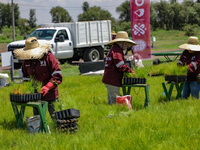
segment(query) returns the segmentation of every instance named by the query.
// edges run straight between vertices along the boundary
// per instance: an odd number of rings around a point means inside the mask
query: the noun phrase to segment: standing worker
[[[136,44],[135,42],[129,39],[127,32],[123,31],[119,31],[116,36],[116,38],[108,43],[108,45],[112,45],[112,47],[106,57],[104,71],[104,73],[102,81],[105,85],[107,89],[108,101],[107,103],[111,105],[115,103],[116,103],[116,96],[119,96],[119,91],[122,84],[123,73],[125,72],[129,72],[130,73],[135,74],[133,70],[125,64],[124,53],[125,50],[129,47]]]
[[[200,83],[196,82],[199,80],[200,82],[200,77],[198,77],[198,75],[200,72],[200,49],[199,40],[197,37],[191,36],[190,38],[189,36],[188,42],[179,46],[179,48],[184,49],[184,50],[177,64],[178,66],[182,66],[186,65],[188,66],[187,79],[187,80],[184,85],[183,90],[183,98],[187,99],[190,95],[191,93],[192,97],[194,97],[199,99]]]
[[[35,37],[29,37],[25,42],[25,48],[15,50],[14,53],[17,58],[20,59],[24,60],[22,65],[23,79],[26,80],[31,77],[36,80],[42,82],[41,95],[42,93],[42,100],[48,102],[48,110],[50,114],[52,119],[56,116],[54,115],[55,109],[55,107],[53,103],[54,101],[58,99],[58,86],[62,81],[62,73],[59,64],[54,55],[50,52],[51,48],[51,46],[46,44],[42,45],[39,44],[37,38]],[[39,114],[37,109],[33,107],[33,111],[34,115],[38,115]]]

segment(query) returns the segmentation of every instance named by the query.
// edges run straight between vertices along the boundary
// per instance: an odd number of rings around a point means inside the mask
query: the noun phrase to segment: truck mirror
[[[55,38],[55,42],[64,42],[64,35],[58,35],[60,36]]]
[[[59,35],[59,42],[64,42],[64,35]]]
[[[25,35],[23,39],[26,40],[26,36]]]

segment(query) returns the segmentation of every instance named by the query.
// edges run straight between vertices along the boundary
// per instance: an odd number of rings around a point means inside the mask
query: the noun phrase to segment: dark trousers
[[[48,110],[50,115],[52,119],[55,119],[55,107],[54,102],[56,101],[51,101],[49,102],[48,103]],[[39,115],[38,109],[34,107],[33,108],[33,114],[35,115]]]

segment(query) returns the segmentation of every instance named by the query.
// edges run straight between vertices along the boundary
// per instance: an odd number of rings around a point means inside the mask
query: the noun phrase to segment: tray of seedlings
[[[146,71],[142,71],[142,69],[134,69],[135,74],[134,75],[130,73],[125,72],[123,77],[123,81],[122,83],[126,85],[141,84],[146,84],[147,79],[146,79],[148,75],[147,69]]]
[[[13,83],[11,84],[12,88],[11,92],[10,93],[10,101],[12,102],[21,103],[25,103],[35,101],[41,100],[41,93],[39,93],[41,89],[42,85],[42,84],[43,83],[32,80],[28,81],[30,82],[17,83]]]
[[[164,68],[166,68],[165,71],[165,81],[168,81],[169,83],[172,82],[178,83],[187,81],[187,73],[188,69],[187,65],[183,66],[177,66],[177,64],[175,63],[170,63]]]

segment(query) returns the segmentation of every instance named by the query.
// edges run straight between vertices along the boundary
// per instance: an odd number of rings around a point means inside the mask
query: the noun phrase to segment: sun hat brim
[[[135,42],[129,39],[119,38],[117,38],[113,40],[108,43],[108,45],[112,45],[117,42],[127,42],[131,44],[132,45],[137,45]]]
[[[179,48],[187,50],[196,51],[200,51],[200,45],[197,45],[185,43],[185,44],[180,45]]]
[[[14,50],[14,53],[17,59],[22,60],[38,59],[40,59],[51,50],[51,45],[47,44],[40,44],[39,47],[33,49],[27,50],[24,48]]]

